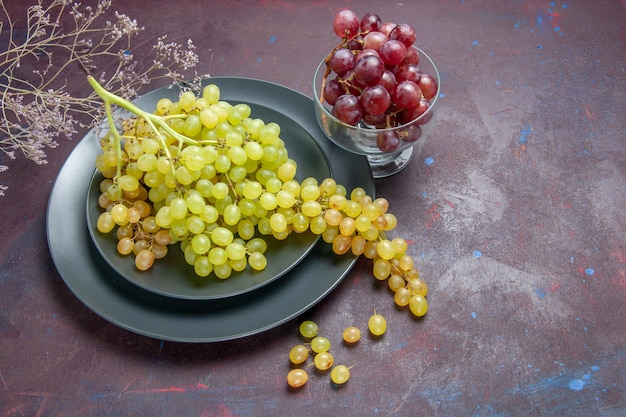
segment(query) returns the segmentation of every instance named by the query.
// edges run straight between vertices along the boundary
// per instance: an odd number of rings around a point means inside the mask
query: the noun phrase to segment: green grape
[[[314,321],[308,320],[304,320],[299,326],[299,332],[301,336],[307,339],[311,339],[317,336],[319,329],[318,325]]]
[[[203,126],[209,129],[214,129],[217,125],[219,121],[218,117],[214,110],[210,107],[202,110],[199,115],[200,120]]]
[[[188,216],[186,220],[187,224],[187,228],[191,233],[195,234],[199,234],[204,232],[205,230],[205,222],[197,215]]]
[[[253,238],[248,241],[246,245],[247,250],[252,253],[257,252],[262,254],[266,252],[267,248],[267,243],[264,239],[260,238]]]
[[[255,214],[257,207],[256,208],[256,203],[252,200],[245,198],[239,200],[239,205],[242,215],[242,216],[249,217],[253,216]]]
[[[254,141],[249,141],[244,144],[243,148],[246,154],[247,158],[254,161],[258,161],[262,159],[264,154],[264,150],[262,146],[258,143]]]
[[[213,267],[207,256],[195,256],[194,261],[190,263],[193,265],[194,271],[198,276],[203,277],[207,276],[213,272]],[[190,251],[193,252],[193,250]]]
[[[334,356],[329,352],[322,352],[315,355],[314,360],[314,364],[317,369],[321,371],[325,371],[331,368],[334,362]]]
[[[166,98],[162,98],[158,100],[156,107],[157,112],[162,115],[166,115],[170,110],[172,105],[172,101],[170,99]]]
[[[398,263],[399,268],[403,270],[404,271],[409,271],[413,269],[414,267],[414,261],[412,257],[410,255],[404,254],[399,258]]]
[[[272,231],[277,232],[284,232],[287,228],[287,224],[288,226],[287,220],[283,214],[279,212],[272,214],[270,218],[269,219],[269,223],[272,230]]]
[[[171,214],[171,210],[169,206],[162,206],[157,212],[155,216],[156,223],[161,227],[167,228],[171,225],[174,219],[172,215]]]
[[[247,219],[241,219],[237,224],[237,234],[242,238],[247,240],[251,239],[254,235],[256,230],[254,224],[251,220]]]
[[[293,160],[289,159],[289,160],[280,165],[277,170],[277,176],[281,181],[285,182],[293,180],[297,172],[297,163]]]
[[[324,220],[323,216],[319,215],[317,216],[312,218],[309,225],[311,232],[317,235],[320,235],[324,233],[327,227],[326,221]]]
[[[110,214],[111,218],[116,224],[121,225],[126,223],[127,219],[128,211],[128,207],[121,203],[116,203],[111,209]]]
[[[199,172],[190,170],[188,167],[183,165],[176,169],[175,178],[178,183],[184,185],[188,185],[192,184],[195,180],[199,178]]]
[[[392,269],[392,265],[388,260],[382,259],[378,259],[374,262],[373,269],[373,273],[376,279],[381,280],[386,280],[390,276]]]
[[[428,303],[425,297],[421,295],[412,295],[409,300],[409,306],[410,310],[415,316],[420,317],[425,315],[428,310]]]
[[[264,270],[267,265],[267,260],[264,254],[263,254],[259,252],[254,252],[252,253],[251,253],[248,260],[248,264],[255,270]]]
[[[232,146],[228,151],[227,155],[234,164],[242,166],[243,165],[247,162],[248,157],[245,150],[240,146]]]
[[[245,258],[246,254],[246,248],[241,243],[233,242],[226,246],[225,250],[229,260],[239,260]]]
[[[183,111],[188,112],[194,107],[196,100],[195,94],[191,91],[187,91],[187,92],[182,93],[180,97],[178,102],[180,107]]]
[[[209,250],[208,255],[209,261],[214,265],[214,269],[216,265],[222,265],[228,261],[228,256],[225,250],[221,247],[214,247]]]
[[[217,210],[214,206],[210,205],[205,205],[204,209],[203,210],[199,215],[202,220],[206,223],[209,224],[213,224],[218,220],[219,216],[219,214]]]
[[[202,255],[208,252],[211,248],[211,239],[206,235],[201,233],[194,236],[191,240],[191,248],[198,254]]]
[[[311,350],[316,353],[320,353],[329,351],[331,346],[329,339],[323,336],[318,336],[314,337],[311,341]]]
[[[232,166],[228,174],[229,178],[234,182],[237,190],[237,194],[241,196],[241,189],[245,184],[239,182],[244,180],[247,175],[247,170],[245,166]]]
[[[300,194],[300,190],[301,188],[299,183],[295,180],[287,180],[289,181],[284,181],[283,184],[282,189],[291,193],[294,197],[298,197]]]
[[[237,260],[229,259],[229,263],[233,271],[240,272],[246,269],[248,264],[247,262],[247,258],[245,256],[242,258]]]
[[[194,214],[199,214],[203,212],[206,204],[204,199],[202,195],[198,192],[190,192],[188,196],[187,196],[185,200],[189,211]]]
[[[296,368],[289,371],[287,375],[287,382],[290,387],[295,388],[299,388],[303,386],[307,383],[308,379],[308,375],[306,371],[300,368]]]
[[[345,196],[337,194],[334,194],[329,197],[328,202],[329,207],[333,209],[340,210],[345,210],[347,206],[348,202],[348,201]]]
[[[276,194],[277,203],[279,207],[285,208],[289,208],[294,206],[296,201],[294,195],[288,191],[280,189]]]
[[[259,202],[262,208],[266,210],[273,210],[277,207],[278,203],[275,194],[266,191],[261,194],[259,198]]]
[[[292,221],[293,228],[296,233],[301,233],[306,232],[309,228],[310,223],[308,217],[299,211],[298,213],[294,213],[294,215]]]
[[[405,287],[406,283],[406,281],[402,275],[397,274],[393,273],[388,279],[387,282],[389,287],[394,293],[398,291],[398,289]]]
[[[305,185],[307,186],[302,186],[300,193],[301,198],[302,198],[304,202],[309,201],[315,200],[320,197],[321,192],[318,186],[316,185]]]
[[[220,90],[218,86],[214,84],[208,84],[208,85],[204,87],[202,93],[202,97],[206,99],[210,104],[215,104],[219,102],[220,98]]]
[[[211,191],[212,192],[212,196],[217,199],[224,199],[228,194],[230,190],[227,184],[221,181],[214,184]]]
[[[217,171],[217,172],[222,173],[228,172],[231,167],[232,163],[232,162],[229,156],[225,154],[220,154],[217,158],[214,164]]]
[[[350,196],[350,200],[358,202],[359,201],[364,197],[367,195],[365,190],[361,187],[356,187],[351,191]]]
[[[184,123],[183,128],[183,132],[186,136],[190,137],[194,137],[199,134],[202,127],[201,119],[197,116],[192,114],[193,115],[188,115]]]
[[[371,227],[371,221],[365,214],[361,214],[356,217],[355,222],[355,229],[360,232],[363,233],[370,229]],[[367,239],[370,240],[372,239]]]
[[[401,307],[408,305],[411,297],[411,292],[408,288],[404,287],[403,287],[396,289],[394,296],[394,300],[395,304]]]
[[[170,207],[170,213],[173,219],[177,220],[182,219],[186,217],[188,212],[188,208],[186,200],[180,197],[177,197],[171,201],[169,205]]]
[[[376,247],[377,251],[377,254],[382,258],[386,260],[390,260],[394,258],[395,254],[396,253],[392,244],[391,241],[387,240],[388,239],[384,239],[379,241]]]
[[[425,281],[420,278],[412,278],[409,282],[409,286],[410,288],[412,293],[416,295],[420,295],[425,297],[428,293],[428,287]]]
[[[146,172],[152,171],[157,169],[157,161],[158,159],[156,155],[152,153],[144,153],[138,158],[137,162],[137,166],[141,171]]]
[[[408,248],[408,244],[406,240],[402,238],[398,237],[395,237],[391,242],[393,248],[395,253],[398,254],[405,254]]]
[[[305,363],[309,356],[309,350],[304,344],[299,344],[292,347],[289,352],[289,359],[291,363],[295,365],[299,365]]]
[[[220,226],[215,228],[211,232],[211,241],[220,246],[225,247],[233,241],[234,237],[233,232],[228,229]]]
[[[255,181],[249,181],[247,182],[246,182],[243,188],[243,195],[245,198],[253,200],[259,197],[263,191],[263,187],[259,182]]]
[[[302,203],[301,208],[302,213],[311,218],[321,215],[323,210],[321,204],[317,201],[313,200],[309,200]]]
[[[230,203],[226,206],[224,210],[223,215],[224,222],[228,225],[232,226],[237,225],[241,219],[242,215],[241,210],[238,205]]]
[[[345,329],[344,330],[342,334],[343,339],[346,343],[351,344],[355,343],[359,341],[361,337],[361,333],[360,329],[354,326],[350,326]]]
[[[230,277],[232,273],[232,268],[228,262],[225,262],[225,263],[217,265],[213,265],[213,272],[218,278],[222,279],[226,279]],[[210,260],[210,255],[209,258]]]
[[[339,230],[342,235],[346,236],[350,236],[356,232],[355,220],[353,218],[349,217],[343,217],[340,222],[339,225]]]
[[[109,233],[115,228],[116,224],[111,215],[110,212],[104,212],[99,215],[97,222],[97,230],[103,233]]]
[[[276,177],[270,177],[272,178],[268,178],[265,184],[265,187],[268,192],[275,194],[279,192],[282,188],[282,181]]]
[[[332,369],[331,374],[331,379],[334,384],[339,385],[345,384],[349,380],[350,376],[350,368],[344,365],[338,365]]]
[[[375,312],[368,320],[368,328],[371,333],[375,336],[379,336],[383,335],[386,331],[387,327],[386,319],[381,315]]]

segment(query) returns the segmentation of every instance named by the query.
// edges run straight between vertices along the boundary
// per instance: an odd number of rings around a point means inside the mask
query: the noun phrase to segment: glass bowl
[[[412,47],[418,51],[419,59],[418,66],[423,74],[429,74],[437,81],[437,92],[430,101],[430,106],[423,114],[407,123],[388,128],[378,128],[370,127],[363,122],[353,125],[345,123],[334,116],[332,112],[332,106],[322,100],[322,84],[327,70],[326,57],[321,61],[316,70],[313,83],[315,115],[318,122],[325,135],[335,144],[348,151],[367,157],[374,178],[383,178],[397,173],[406,167],[410,161],[414,152],[415,145],[422,142],[429,132],[433,124],[433,119],[437,109],[437,103],[440,92],[440,78],[438,70],[431,58],[419,48]],[[401,138],[408,138],[408,140],[401,139],[399,146],[390,151],[384,151],[379,148],[378,143],[385,135],[396,133]]]

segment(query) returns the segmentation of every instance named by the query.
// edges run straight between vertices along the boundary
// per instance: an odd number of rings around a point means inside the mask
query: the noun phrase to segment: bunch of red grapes
[[[418,49],[414,47],[416,32],[413,27],[405,23],[399,24],[382,21],[379,15],[372,13],[367,13],[361,18],[353,11],[345,9],[337,13],[333,21],[333,30],[342,41],[328,56],[326,60],[327,67],[322,86],[321,94],[324,101],[332,107],[332,114],[344,123],[361,127],[384,129],[406,124],[422,116],[429,108],[438,91],[437,81],[432,75],[422,72],[419,65],[420,57]],[[419,125],[428,122],[432,113],[430,113],[400,132],[388,131],[378,136],[377,145],[384,152],[390,152],[398,148],[401,142],[415,142],[422,133]]]

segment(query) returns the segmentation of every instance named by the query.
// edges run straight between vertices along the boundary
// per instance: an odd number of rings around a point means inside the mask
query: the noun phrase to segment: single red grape
[[[391,70],[386,69],[383,74],[380,81],[380,85],[381,85],[390,93],[388,94],[392,94],[396,87],[398,83],[394,74]]]
[[[400,139],[396,131],[385,131],[381,132],[377,135],[377,147],[383,152],[391,152],[397,149],[400,145]]]
[[[389,108],[391,101],[391,97],[388,91],[382,85],[379,84],[365,88],[359,99],[361,106],[365,112],[374,115],[384,114]]]
[[[380,18],[376,13],[367,12],[363,17],[360,24],[361,30],[364,32],[378,31],[382,23]]]
[[[422,94],[420,89],[418,85],[411,81],[401,81],[398,85],[392,95],[392,99],[395,104],[401,108],[406,109],[411,109],[418,105]]]
[[[355,125],[362,119],[362,110],[357,96],[350,94],[346,94],[339,97],[336,101],[332,111],[333,115],[340,120],[347,124]]]
[[[358,16],[352,10],[345,9],[338,12],[335,16],[333,22],[333,28],[335,33],[338,37],[343,38],[347,36],[349,38],[355,35],[359,32],[360,26],[360,20]]]
[[[436,96],[438,88],[437,82],[434,77],[429,74],[423,74],[418,83],[419,86],[425,99],[432,99]]]
[[[377,31],[373,31],[364,36],[364,48],[368,49],[372,49],[380,52],[381,47],[387,42],[388,38],[384,33]]]
[[[421,69],[417,65],[413,64],[404,64],[406,65],[399,66],[396,70],[394,74],[398,82],[407,81],[412,81],[418,83],[422,75]]]
[[[402,129],[398,134],[403,142],[407,143],[411,143],[415,142],[420,138],[421,134],[421,127],[417,124],[411,124]]]
[[[330,59],[329,62],[330,67],[337,75],[342,76],[349,70],[354,68],[355,62],[355,58],[351,50],[345,48],[341,48],[336,50]]]
[[[372,55],[368,55],[359,59],[355,65],[354,72],[356,80],[362,84],[368,86],[377,84],[381,78],[385,69],[385,66],[382,60],[378,57]]]
[[[401,41],[404,45],[408,48],[412,46],[416,39],[416,33],[414,29],[408,24],[403,23],[396,26],[389,34],[389,38],[392,39]]]
[[[381,46],[379,52],[380,56],[384,63],[388,66],[393,66],[398,64],[404,60],[406,53],[407,49],[405,45],[401,42],[397,40],[388,40]]]
[[[330,105],[334,105],[338,97],[342,96],[346,92],[344,88],[337,80],[338,79],[334,79],[328,81],[325,86],[323,92],[324,96],[324,100]]]

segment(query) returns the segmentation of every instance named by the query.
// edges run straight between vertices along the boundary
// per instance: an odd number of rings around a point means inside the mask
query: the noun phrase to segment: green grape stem
[[[131,102],[113,93],[108,91],[101,85],[97,81],[93,76],[90,75],[86,78],[93,89],[104,102],[109,128],[115,139],[116,150],[118,159],[117,170],[117,178],[121,177],[122,155],[122,138],[115,125],[112,107],[114,105],[118,106],[130,112],[139,118],[143,119],[150,128],[155,134],[163,151],[169,160],[173,160],[172,156],[167,146],[162,131],[170,135],[181,143],[196,145],[197,141],[175,131],[166,121],[169,117],[164,117],[142,110]],[[175,169],[174,164],[171,164],[172,173],[175,177]],[[119,192],[121,197],[121,189]],[[183,115],[178,117],[185,117]]]

